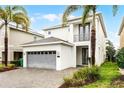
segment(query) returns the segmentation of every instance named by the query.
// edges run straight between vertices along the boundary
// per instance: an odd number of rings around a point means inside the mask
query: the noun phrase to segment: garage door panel
[[[55,69],[56,67],[56,54],[49,54],[48,50],[47,52],[46,52],[43,54],[38,54],[37,52],[33,54],[34,53],[28,53],[28,57],[27,55],[28,59],[28,67],[33,67],[46,68]],[[51,51],[50,50],[50,52],[51,52]],[[54,51],[54,53],[55,53],[55,52]],[[46,54],[45,55],[45,53],[46,53]]]

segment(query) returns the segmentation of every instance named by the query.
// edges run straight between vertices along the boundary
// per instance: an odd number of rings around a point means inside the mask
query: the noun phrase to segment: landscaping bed
[[[58,88],[62,88],[77,87],[81,86],[94,82],[100,78],[99,71],[98,67],[97,67],[93,66],[95,67],[89,68],[87,67],[79,69],[78,71],[74,72],[72,76],[66,77],[64,79],[64,83]]]
[[[0,72],[3,72],[12,70],[17,69],[14,64],[8,64],[7,68],[4,64],[0,64]]]
[[[64,83],[59,87],[62,88],[74,87],[93,88],[105,88],[120,87],[124,87],[124,76],[121,76],[120,71],[119,73],[119,69],[116,62],[107,62],[103,63],[99,68],[82,68],[82,70],[80,70],[76,72],[75,72],[71,78],[64,78]],[[78,72],[78,76],[77,74],[76,80],[74,77],[77,72]],[[80,76],[83,75],[83,77]]]
[[[114,79],[115,80],[117,77],[118,79],[121,75],[119,71],[119,69],[117,65],[117,63],[113,62],[105,62],[105,63],[101,65],[100,70],[100,74],[101,78],[95,82],[84,86],[82,86],[80,87],[87,88],[113,88],[114,87],[112,83]]]
[[[118,77],[113,80],[111,84],[114,88],[124,88],[124,75],[122,75]]]

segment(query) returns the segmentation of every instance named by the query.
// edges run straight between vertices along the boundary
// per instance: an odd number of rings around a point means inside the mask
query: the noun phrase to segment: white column
[[[73,36],[74,28],[74,24],[70,24],[69,29],[70,29],[69,38],[69,42],[73,43]]]
[[[91,62],[91,42],[88,46],[88,56],[90,59]],[[88,59],[88,67],[91,67],[91,64]]]
[[[77,58],[77,54],[76,50],[77,52],[76,47],[75,45],[73,48],[73,67],[76,67],[77,61],[76,62]]]
[[[26,51],[23,51],[23,67],[26,68],[27,66],[27,55]]]
[[[13,60],[10,59],[12,59],[12,55],[11,57],[13,51],[11,50],[10,37],[10,28],[8,26],[7,28],[8,40],[8,60],[9,62]]]
[[[2,50],[0,48],[0,64],[2,61]]]

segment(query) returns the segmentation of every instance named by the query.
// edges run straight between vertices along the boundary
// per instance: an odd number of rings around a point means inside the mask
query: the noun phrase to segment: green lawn
[[[115,63],[109,62],[107,62],[103,64],[100,68],[100,72],[101,78],[95,82],[88,85],[82,86],[85,88],[107,88],[112,87],[111,84],[111,83],[113,79],[118,77],[119,76],[120,76],[119,70],[117,64]]]

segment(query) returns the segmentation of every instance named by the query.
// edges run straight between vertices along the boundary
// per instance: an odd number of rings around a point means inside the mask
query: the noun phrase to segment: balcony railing
[[[74,35],[74,42],[85,41],[89,41],[90,40],[90,36],[88,35]]]

